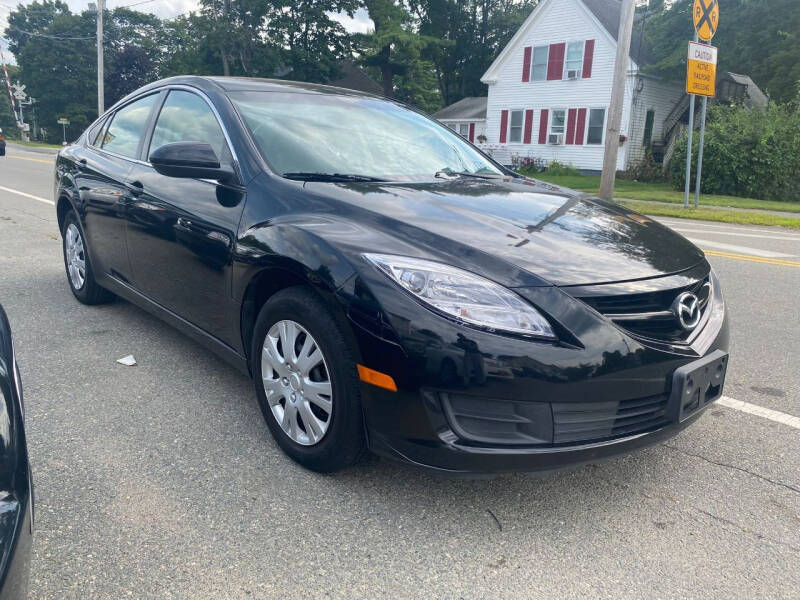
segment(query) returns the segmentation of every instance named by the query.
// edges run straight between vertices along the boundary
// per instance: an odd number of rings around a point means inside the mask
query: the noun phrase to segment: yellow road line
[[[46,164],[54,164],[55,160],[55,156],[52,160],[47,160],[25,157],[7,155],[6,158],[21,160],[25,160],[33,162],[38,162]]]
[[[794,261],[745,255],[704,249],[704,253],[709,256],[714,256],[740,260],[756,262],[775,265],[795,267],[800,267],[800,262]]]

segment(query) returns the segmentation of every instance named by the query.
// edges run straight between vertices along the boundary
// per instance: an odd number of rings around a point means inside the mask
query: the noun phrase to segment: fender
[[[287,272],[333,295],[357,272],[350,260],[330,238],[343,228],[352,228],[349,224],[336,219],[303,215],[292,215],[289,219],[266,222],[251,227],[240,234],[234,253],[233,296],[236,301],[242,301],[249,286],[260,273],[272,270]],[[325,231],[325,239],[320,235],[320,231]]]

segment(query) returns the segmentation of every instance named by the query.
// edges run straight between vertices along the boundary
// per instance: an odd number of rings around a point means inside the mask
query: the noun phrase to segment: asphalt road
[[[668,223],[716,254],[709,257],[720,275],[732,317],[732,355],[725,396],[747,403],[747,412],[718,404],[676,439],[636,454],[569,471],[539,476],[510,475],[483,482],[441,479],[376,460],[332,477],[307,473],[281,454],[264,426],[248,380],[171,328],[123,300],[103,307],[82,307],[71,295],[65,278],[54,208],[45,202],[7,190],[52,199],[52,157],[12,149],[0,162],[0,298],[13,324],[26,398],[28,436],[38,498],[31,598],[422,598],[471,600],[505,598],[798,598],[800,587],[800,429],[754,413],[761,407],[800,417],[800,232],[672,220]],[[114,360],[134,353],[138,367],[123,367]]]

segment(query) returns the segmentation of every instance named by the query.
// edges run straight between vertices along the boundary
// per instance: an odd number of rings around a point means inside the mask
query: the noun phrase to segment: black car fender
[[[233,287],[232,293],[235,300],[241,303],[241,329],[243,348],[248,353],[252,340],[252,329],[261,306],[276,292],[293,285],[306,285],[311,287],[328,303],[342,308],[336,293],[357,271],[343,252],[320,235],[315,229],[323,219],[293,215],[291,221],[270,221],[250,227],[240,235],[235,248]],[[324,229],[329,232],[333,229],[328,223]]]

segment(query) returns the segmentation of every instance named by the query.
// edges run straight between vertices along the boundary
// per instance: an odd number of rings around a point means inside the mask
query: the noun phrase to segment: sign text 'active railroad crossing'
[[[717,47],[695,42],[689,42],[688,51],[686,91],[691,94],[695,94],[708,97],[715,97],[715,90],[717,55]]]

